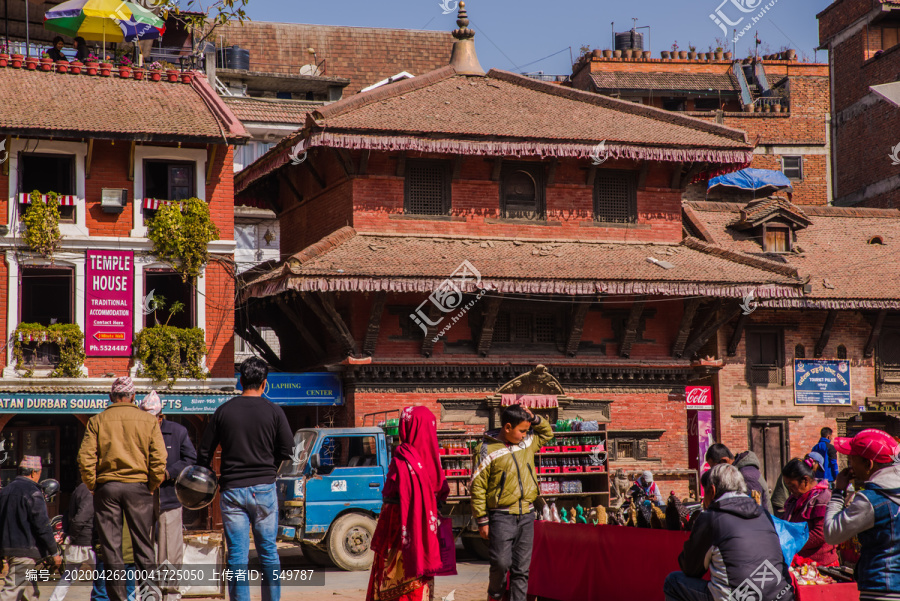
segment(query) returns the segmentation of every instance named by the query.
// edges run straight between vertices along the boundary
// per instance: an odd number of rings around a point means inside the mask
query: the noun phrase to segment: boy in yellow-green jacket
[[[473,512],[481,536],[489,541],[490,555],[490,576],[488,594],[490,599],[499,600],[503,596],[508,572],[510,580],[510,601],[526,601],[528,576],[533,544],[535,514],[532,504],[540,492],[535,469],[535,453],[554,437],[550,424],[521,405],[511,405],[501,413],[501,429],[485,433],[473,478],[470,486]]]

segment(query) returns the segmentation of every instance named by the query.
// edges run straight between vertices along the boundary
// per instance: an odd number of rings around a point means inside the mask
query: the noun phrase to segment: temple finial
[[[462,0],[459,4],[459,10],[457,22],[458,28],[452,32],[453,37],[457,40],[453,45],[450,63],[459,75],[467,75],[484,76],[485,73],[479,62],[475,51],[474,40],[475,32],[468,27],[469,21],[467,13],[465,9],[466,3]]]
[[[465,9],[465,2],[461,1],[459,4],[459,10],[457,22],[459,29],[453,31],[453,37],[459,40],[473,39],[475,35],[474,31],[468,28],[469,22],[467,12]]]

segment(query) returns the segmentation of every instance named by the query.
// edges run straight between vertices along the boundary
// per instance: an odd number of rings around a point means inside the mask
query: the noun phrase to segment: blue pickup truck
[[[277,484],[279,503],[279,539],[300,543],[305,557],[320,565],[334,565],[345,570],[369,569],[373,560],[370,544],[382,504],[382,492],[390,459],[385,431],[380,428],[367,428],[350,428],[300,429],[295,434],[294,457],[280,466]]]

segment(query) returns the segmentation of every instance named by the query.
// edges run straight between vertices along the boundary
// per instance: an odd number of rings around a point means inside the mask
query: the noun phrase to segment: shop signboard
[[[851,405],[851,380],[850,365],[849,360],[795,359],[794,374],[795,404],[800,405]]]
[[[268,375],[267,384],[263,396],[276,404],[284,406],[334,406],[343,405],[342,383],[338,374],[326,372],[290,373],[273,372]],[[239,375],[236,373],[236,387],[238,391],[242,390]]]
[[[30,414],[89,414],[102,412],[110,402],[108,395],[99,393],[93,394],[24,393],[0,394],[0,412],[5,413]],[[232,397],[228,395],[202,394],[195,395],[159,393],[164,414],[211,414],[221,405]],[[140,401],[144,394],[138,393],[136,400]]]
[[[714,409],[712,386],[687,386],[685,389],[686,409]]]
[[[87,250],[86,255],[85,304],[86,317],[85,322],[85,354],[90,357],[130,357],[132,353],[133,331],[134,287],[134,278],[133,251]]]

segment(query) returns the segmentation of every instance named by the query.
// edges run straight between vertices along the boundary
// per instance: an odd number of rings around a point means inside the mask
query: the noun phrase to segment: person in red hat
[[[832,498],[827,507],[824,528],[825,543],[836,545],[857,536],[861,547],[860,558],[856,568],[857,582],[861,601],[882,601],[900,598],[900,502],[900,467],[895,463],[899,447],[895,439],[882,430],[866,429],[852,438],[836,438],[833,443],[837,451],[848,456],[850,467],[841,471],[836,478]],[[865,484],[845,506],[845,494],[852,478]]]

